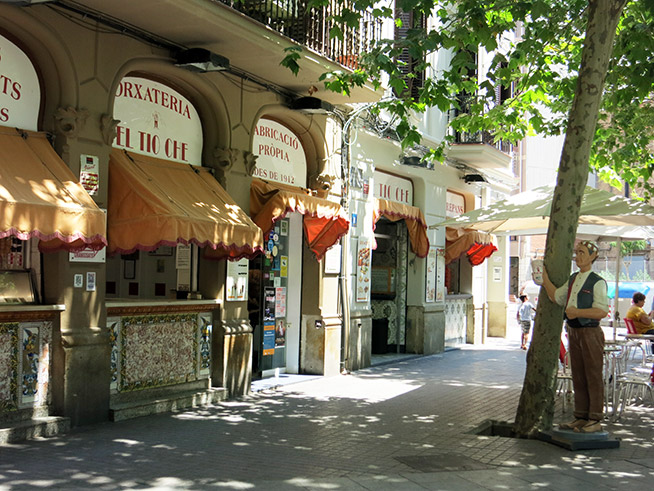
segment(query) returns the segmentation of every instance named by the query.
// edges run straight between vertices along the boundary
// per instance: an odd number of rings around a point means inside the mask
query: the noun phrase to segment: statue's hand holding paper
[[[534,283],[538,285],[542,285],[543,283],[544,261],[539,259],[535,259],[531,261],[532,277]]]

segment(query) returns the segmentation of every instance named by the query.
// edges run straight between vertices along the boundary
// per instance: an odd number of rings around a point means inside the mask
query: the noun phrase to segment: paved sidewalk
[[[0,489],[127,489],[404,490],[548,489],[561,490],[649,489],[654,475],[654,407],[630,407],[620,422],[607,425],[612,434],[622,439],[620,449],[573,452],[539,441],[480,436],[472,431],[487,419],[513,421],[524,373],[525,353],[518,348],[519,337],[511,336],[511,341],[488,339],[488,344],[366,369],[349,375],[317,379],[258,392],[243,400],[226,402],[211,407],[80,428],[62,436],[0,447]],[[556,419],[569,419],[557,406]]]

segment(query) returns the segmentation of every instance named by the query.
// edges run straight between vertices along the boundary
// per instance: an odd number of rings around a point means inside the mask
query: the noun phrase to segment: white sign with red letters
[[[457,217],[465,212],[465,201],[464,197],[460,194],[447,191],[446,196],[446,218],[452,218]]]
[[[27,55],[20,50],[17,46],[0,34],[0,125],[34,131],[38,131],[38,118],[41,96],[39,80],[36,71]]]
[[[411,180],[383,172],[379,171],[375,171],[373,176],[374,182],[374,188],[373,195],[377,198],[385,199],[391,201],[409,205],[413,205],[413,185]]]
[[[187,99],[172,88],[158,82],[138,77],[123,77],[116,91],[114,105],[114,118],[120,120],[113,146],[137,153],[168,160],[196,165],[201,165],[202,147],[202,125],[197,111]]]
[[[306,177],[307,173],[306,164],[306,157],[303,146],[297,136],[287,127],[273,120],[262,118],[256,124],[253,137],[253,153],[258,156],[256,163],[256,168],[253,175],[262,179],[302,187],[307,187]]]

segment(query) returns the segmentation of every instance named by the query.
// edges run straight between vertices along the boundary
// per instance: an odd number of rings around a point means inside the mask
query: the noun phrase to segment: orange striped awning
[[[303,226],[308,246],[314,253],[317,260],[321,260],[327,250],[337,243],[349,230],[349,220],[340,204],[308,194],[304,189],[278,184],[270,184],[259,179],[252,179],[250,195],[250,212],[255,223],[267,234],[273,227],[275,222],[283,218],[290,212],[297,212],[303,215]]]
[[[459,259],[465,255],[473,266],[481,264],[484,260],[492,255],[497,249],[494,243],[494,237],[490,234],[473,230],[449,229],[446,229],[446,242],[445,263],[448,264],[455,260]]]
[[[373,219],[375,224],[382,217],[394,222],[400,220],[404,220],[406,224],[412,249],[417,256],[423,258],[427,256],[429,251],[429,240],[426,233],[427,225],[422,211],[416,207],[379,198],[375,198],[375,207]]]
[[[163,160],[114,148],[111,153],[109,171],[108,228],[109,253],[127,254],[137,250],[151,251],[161,246],[175,246],[179,244],[193,244],[212,250],[218,257],[233,260],[246,257],[250,258],[263,251],[263,233],[220,185],[207,168]]]
[[[52,147],[44,134],[0,126],[0,237],[14,236],[24,241],[33,237],[40,239],[39,248],[45,252],[61,250],[75,251],[87,248],[98,250],[106,246],[106,217]]]

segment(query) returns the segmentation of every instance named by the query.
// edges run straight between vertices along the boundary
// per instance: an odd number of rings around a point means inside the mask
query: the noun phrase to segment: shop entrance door
[[[392,222],[383,218],[376,223],[375,238],[378,247],[372,251],[371,292],[371,304],[373,313],[372,354],[397,353],[404,353],[406,349],[406,300],[407,256],[408,248],[407,229],[404,221]]]
[[[302,214],[290,213],[287,217],[278,221],[266,238],[265,253],[254,260],[250,261],[250,275],[248,308],[250,313],[250,322],[254,329],[253,338],[253,378],[263,378],[283,373],[299,373],[302,267]]]

